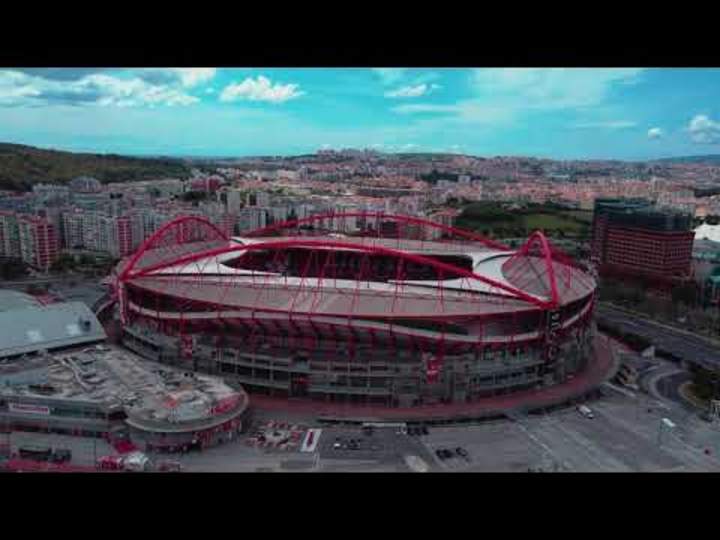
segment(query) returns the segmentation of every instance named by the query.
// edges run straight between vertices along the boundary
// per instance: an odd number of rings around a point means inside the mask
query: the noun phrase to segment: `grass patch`
[[[495,237],[526,236],[537,230],[542,230],[551,236],[589,237],[591,222],[584,216],[580,217],[583,212],[571,210],[567,211],[561,210],[504,210],[496,206],[491,207],[472,205],[463,210],[456,223],[458,227],[475,231]]]

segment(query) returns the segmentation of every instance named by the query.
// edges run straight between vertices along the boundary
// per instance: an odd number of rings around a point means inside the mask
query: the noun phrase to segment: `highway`
[[[622,330],[634,333],[650,340],[659,352],[669,354],[676,358],[709,367],[720,367],[720,347],[704,338],[685,331],[679,330],[651,321],[636,317],[622,310],[604,305],[598,305],[597,310],[598,321],[605,322]]]

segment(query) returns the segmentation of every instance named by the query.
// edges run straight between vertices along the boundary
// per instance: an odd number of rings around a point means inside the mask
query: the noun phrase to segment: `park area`
[[[484,201],[471,203],[465,206],[455,222],[458,227],[478,232],[486,236],[495,238],[518,237],[526,237],[536,230],[542,230],[547,236],[554,237],[589,238],[592,219],[592,212],[579,210],[568,209],[550,204],[527,204],[519,208],[512,205],[495,202]]]

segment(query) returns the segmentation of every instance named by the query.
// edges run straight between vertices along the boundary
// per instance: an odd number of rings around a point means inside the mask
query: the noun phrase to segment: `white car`
[[[590,419],[594,419],[594,414],[592,410],[588,407],[584,405],[578,405],[577,409],[580,414],[586,418]]]

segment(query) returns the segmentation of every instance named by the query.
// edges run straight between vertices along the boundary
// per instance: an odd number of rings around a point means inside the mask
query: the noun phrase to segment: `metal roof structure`
[[[88,306],[81,302],[66,302],[37,307],[28,307],[0,312],[0,358],[77,345],[105,340],[107,336],[102,326]]]
[[[18,291],[7,289],[0,289],[0,312],[8,311],[25,308],[40,306],[41,304],[32,296]]]

